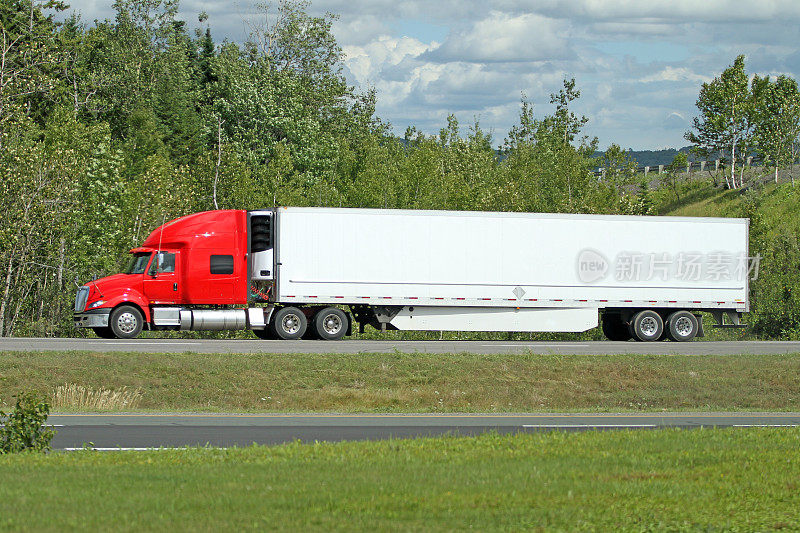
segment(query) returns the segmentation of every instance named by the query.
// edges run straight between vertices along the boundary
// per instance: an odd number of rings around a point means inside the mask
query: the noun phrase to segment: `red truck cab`
[[[248,212],[241,210],[221,210],[193,214],[170,221],[153,231],[141,246],[131,250],[132,258],[124,273],[109,276],[87,283],[79,290],[76,300],[74,319],[78,327],[91,327],[102,337],[135,336],[147,324],[152,324],[154,311],[169,306],[221,306],[248,303]]]

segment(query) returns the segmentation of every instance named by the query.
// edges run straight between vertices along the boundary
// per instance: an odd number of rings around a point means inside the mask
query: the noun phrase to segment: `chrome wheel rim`
[[[682,337],[686,337],[690,335],[693,331],[693,325],[691,320],[687,317],[683,316],[678,318],[675,322],[674,327],[676,333]]]
[[[299,317],[294,313],[290,313],[283,317],[281,322],[282,328],[286,333],[291,334],[295,334],[300,330],[300,326],[301,322]]]
[[[639,328],[642,334],[647,337],[653,337],[657,332],[658,328],[658,324],[655,318],[650,316],[641,319]]]
[[[323,329],[327,334],[331,335],[335,335],[340,331],[342,327],[342,323],[341,318],[336,314],[332,313],[324,316],[322,323]]]
[[[137,327],[138,323],[137,319],[132,313],[128,312],[124,312],[118,317],[117,322],[117,327],[122,333],[129,334],[135,331]]]

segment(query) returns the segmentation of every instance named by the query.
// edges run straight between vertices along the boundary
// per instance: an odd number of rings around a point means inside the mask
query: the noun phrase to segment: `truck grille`
[[[75,312],[83,312],[85,308],[89,294],[89,287],[81,287],[78,291],[76,296],[75,305]]]

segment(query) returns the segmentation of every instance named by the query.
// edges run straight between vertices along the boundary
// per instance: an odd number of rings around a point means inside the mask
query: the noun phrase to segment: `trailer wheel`
[[[273,315],[269,327],[274,335],[278,338],[286,340],[295,340],[301,338],[305,332],[307,327],[307,320],[305,314],[299,309],[295,307],[287,307],[277,310]]]
[[[117,337],[113,332],[110,327],[96,327],[92,328],[94,332],[99,338],[108,339],[113,339]]]
[[[329,307],[321,310],[315,315],[313,323],[315,332],[317,337],[323,340],[339,340],[344,337],[349,327],[349,319],[347,314],[341,310],[333,307]]]
[[[109,321],[110,329],[115,337],[125,339],[129,339],[137,337],[143,329],[143,317],[141,312],[133,306],[123,305],[113,310],[110,316]]]
[[[602,330],[607,339],[611,341],[627,341],[631,339],[632,335],[630,329],[626,323],[624,323],[619,315],[604,315],[602,322]]]
[[[685,342],[693,340],[696,336],[699,330],[699,325],[696,317],[688,311],[682,310],[670,314],[667,320],[666,335],[671,340],[679,342]]]
[[[664,331],[664,324],[660,315],[654,311],[650,310],[642,310],[633,317],[631,324],[631,329],[634,336],[641,341],[654,341],[659,339],[662,335]]]

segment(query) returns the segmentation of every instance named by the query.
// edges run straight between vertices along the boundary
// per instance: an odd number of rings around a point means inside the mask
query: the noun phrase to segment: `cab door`
[[[180,301],[180,253],[176,251],[161,251],[154,254],[143,281],[145,295],[151,304],[174,304]]]

